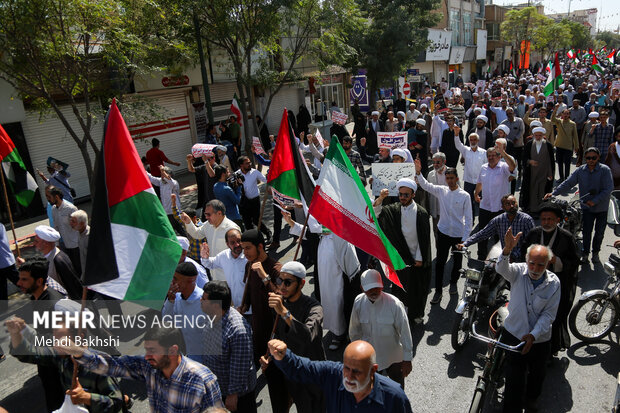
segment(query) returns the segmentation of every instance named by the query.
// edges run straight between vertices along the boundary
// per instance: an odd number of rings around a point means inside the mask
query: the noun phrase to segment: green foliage
[[[504,20],[501,25],[500,29],[503,40],[510,42],[517,47],[524,41],[533,41],[534,36],[539,27],[547,23],[550,19],[538,13],[535,7],[526,7],[522,9],[514,9],[507,12]]]
[[[545,17],[542,24],[537,27],[534,31],[534,38],[532,44],[533,49],[542,52],[544,57],[546,51],[550,54],[565,48],[571,47],[571,31],[569,27],[563,24],[554,22],[552,19]]]
[[[620,35],[609,31],[603,31],[605,32],[600,32],[596,34],[596,39],[602,43],[602,46],[607,46],[607,48],[618,49],[620,48]]]
[[[593,46],[592,39],[589,29],[587,27],[580,23],[566,19],[563,19],[560,24],[568,28],[570,32],[570,38],[568,42],[569,43],[568,47],[576,49],[584,49]]]

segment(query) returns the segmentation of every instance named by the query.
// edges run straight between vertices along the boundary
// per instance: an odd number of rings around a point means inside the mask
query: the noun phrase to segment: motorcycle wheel
[[[459,351],[463,348],[467,341],[469,337],[469,325],[464,330],[463,325],[465,324],[469,324],[469,308],[467,307],[462,314],[457,314],[457,317],[454,319],[451,332],[451,345],[455,351]]]
[[[602,294],[597,294],[590,297],[586,300],[580,300],[572,309],[569,315],[569,327],[573,335],[580,340],[586,342],[594,342],[606,336],[616,324],[618,317],[617,309],[613,302],[608,302],[607,297]],[[606,304],[607,302],[607,307],[603,313],[600,313],[600,309]]]
[[[480,413],[482,410],[485,392],[482,389],[476,388],[472,401],[470,406],[469,413]]]

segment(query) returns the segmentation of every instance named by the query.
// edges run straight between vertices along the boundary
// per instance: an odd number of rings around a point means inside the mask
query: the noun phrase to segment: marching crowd
[[[260,185],[268,180],[261,168],[268,165],[277,138],[261,129],[261,140],[267,155],[255,154],[261,169],[255,169],[249,157],[240,155],[240,129],[233,115],[229,124],[209,125],[206,142],[218,144],[213,153],[197,158],[187,155],[187,169],[195,175],[199,193],[196,208],[181,208],[178,182],[165,163],[180,165],[166,157],[157,138],[143,161],[183,251],[161,312],[166,315],[213,315],[218,329],[164,328],[149,331],[144,338],[145,356],[113,356],[74,345],[41,349],[32,347],[32,332],[19,317],[5,322],[10,335],[10,352],[24,362],[35,363],[44,386],[48,411],[59,408],[65,393],[92,412],[121,411],[132,403],[114,378],[131,378],[145,382],[152,411],[256,412],[257,374],[265,374],[273,412],[287,412],[293,402],[298,412],[413,411],[404,390],[406,378],[415,367],[411,330],[424,323],[428,297],[432,289],[431,306],[440,303],[445,292],[444,275],[450,252],[477,245],[478,259],[485,260],[491,243],[500,242],[502,250],[495,270],[510,283],[511,296],[501,341],[511,345],[525,341],[522,352],[507,357],[504,402],[505,412],[535,411],[548,360],[571,345],[566,321],[575,295],[579,266],[598,263],[612,189],[620,189],[620,86],[612,88],[619,76],[618,68],[610,65],[602,76],[580,65],[566,65],[564,83],[547,98],[542,92],[541,78],[525,70],[518,77],[510,74],[488,78],[485,82],[425,85],[416,99],[409,101],[400,97],[382,111],[362,112],[356,102],[351,109],[353,133],[336,124],[329,134],[339,141],[365,187],[373,183],[367,165],[375,163],[413,163],[415,175],[398,180],[396,195],[384,188],[373,202],[374,212],[385,235],[407,265],[396,272],[404,288],[393,285],[376,259],[319,224],[309,224],[302,207],[273,206],[275,220],[271,229],[261,220]],[[2,274],[34,300],[56,302],[65,296],[79,301],[89,233],[88,215],[73,205],[67,177],[51,167],[45,195],[51,207],[50,226],[37,226],[34,245],[42,257],[25,261],[14,258],[2,227]],[[297,118],[289,112],[300,150],[305,154],[309,173],[318,177],[329,142],[308,131],[309,115],[303,106]],[[551,198],[566,194],[578,186],[583,217],[583,247],[579,253],[574,235],[559,226],[564,212]],[[301,238],[301,259],[282,263],[272,257],[279,247],[283,220],[291,235]],[[378,145],[377,132],[407,131],[406,148],[388,148]],[[447,293],[456,295],[463,255],[453,253]],[[330,331],[329,351],[345,346],[342,362],[327,361],[323,340],[325,330]],[[71,355],[79,364],[77,387],[71,381]],[[309,274],[315,279],[311,297],[302,291]],[[74,334],[68,326],[53,331],[58,338]],[[120,304],[106,299],[110,311],[120,312]]]

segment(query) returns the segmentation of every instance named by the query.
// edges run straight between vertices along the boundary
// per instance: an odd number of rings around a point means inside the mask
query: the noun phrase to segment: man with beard
[[[523,234],[520,232],[514,237],[512,228],[507,229],[504,239],[504,247],[496,267],[497,272],[511,284],[511,297],[508,307],[509,314],[504,322],[501,342],[513,346],[522,341],[526,342],[520,353],[506,352],[505,372],[504,413],[521,412],[524,407],[529,411],[536,411],[536,402],[541,393],[546,371],[546,361],[549,355],[552,324],[556,316],[561,297],[561,288],[559,278],[547,268],[553,256],[549,248],[536,244],[531,245],[527,250],[525,263],[508,263]]]
[[[368,155],[374,156],[377,153],[378,149],[377,132],[384,132],[384,126],[383,121],[379,120],[379,115],[380,115],[378,111],[373,111],[371,114],[371,118],[368,122],[366,126],[365,136],[367,140],[368,145],[367,150]]]
[[[558,225],[562,217],[562,209],[554,203],[543,203],[540,209],[540,217],[541,225],[534,228],[524,238],[522,249],[523,260],[525,260],[524,252],[530,245],[539,244],[551,249],[554,255],[549,264],[548,268],[556,274],[561,283],[561,296],[557,314],[552,326],[551,349],[552,355],[570,347],[570,336],[567,323],[567,319],[574,299],[577,281],[578,259],[576,252],[576,243],[572,234]]]
[[[184,356],[185,346],[182,333],[178,328],[153,327],[144,334],[144,347],[146,352],[145,356],[127,356],[115,357],[78,346],[72,342],[65,346],[57,346],[58,350],[70,355],[85,369],[104,376],[127,378],[145,382],[151,411],[155,413],[166,413],[172,411],[203,411],[212,406],[222,406],[220,389],[216,377],[207,367]]]
[[[277,365],[290,380],[302,383],[310,383],[320,386],[325,396],[327,412],[351,413],[349,412],[374,413],[381,411],[396,413],[407,413],[412,411],[410,403],[404,392],[397,383],[390,379],[377,373],[376,354],[374,348],[369,343],[362,341],[355,341],[348,345],[343,356],[343,363],[328,361],[312,361],[288,351],[286,343],[279,340],[270,340],[269,345],[269,350]]]
[[[427,122],[423,119],[417,119],[415,122],[415,126],[408,130],[407,141],[407,146],[411,154],[413,159],[420,159],[422,166],[422,173],[426,178],[428,171],[428,135],[425,128]]]
[[[479,175],[483,165],[487,162],[486,150],[479,146],[480,138],[477,133],[472,133],[468,135],[469,146],[463,145],[455,135],[454,142],[456,147],[461,154],[465,162],[464,167],[464,174],[463,178],[464,182],[464,189],[470,196],[470,200],[472,211],[472,224],[474,218],[477,214],[478,206],[474,199],[474,194]]]
[[[258,186],[260,182],[267,182],[265,176],[260,172],[252,167],[250,159],[246,156],[242,156],[238,158],[239,169],[236,173],[240,173],[244,176],[242,197],[239,206],[239,211],[243,219],[245,229],[251,229],[258,225],[261,206],[260,203],[260,191]],[[272,236],[271,232],[267,227],[263,221],[259,229],[266,237],[266,244],[270,244],[272,240]]]
[[[439,151],[445,154],[446,158],[446,165],[449,167],[456,167],[457,165],[460,154],[454,143],[455,136],[457,136],[460,142],[463,143],[463,133],[456,123],[455,117],[451,114],[445,116],[445,120],[448,126],[448,128],[443,131],[441,141],[439,147]]]
[[[473,133],[477,134],[479,139],[478,146],[483,149],[488,149],[494,147],[494,140],[493,135],[489,128],[486,126],[488,122],[488,118],[484,115],[480,115],[476,116],[475,121],[469,123],[474,125],[470,129],[467,134],[469,137]],[[471,142],[468,143],[471,145]]]
[[[356,297],[351,316],[349,334],[351,341],[362,340],[367,341],[376,349],[378,369],[379,373],[390,378],[400,384],[404,390],[404,378],[408,376],[412,370],[413,346],[409,322],[404,305],[393,295],[383,292],[383,283],[379,272],[371,269],[364,272],[361,277],[361,284],[363,292]]]
[[[499,237],[502,247],[504,247],[504,238],[503,236],[508,228],[512,228],[514,232],[521,232],[525,238],[534,226],[534,220],[528,215],[520,211],[515,196],[510,194],[502,197],[501,202],[502,207],[505,212],[492,219],[485,227],[469,237],[463,244],[459,244],[458,248],[467,247],[481,241],[484,242],[493,236]],[[522,250],[523,239],[513,248],[511,258],[514,261],[519,261],[521,257],[520,251]]]
[[[392,163],[392,158],[390,152],[391,152],[389,148],[382,147],[378,149],[378,153],[373,156],[367,155],[366,151],[366,147],[367,139],[365,138],[361,138],[359,148],[358,146],[360,157],[369,163]]]
[[[523,156],[523,179],[520,192],[520,203],[525,211],[532,213],[537,213],[542,199],[544,195],[552,190],[553,181],[555,169],[553,145],[545,139],[546,130],[542,127],[535,127],[533,130],[534,138],[525,144]]]
[[[276,282],[280,275],[281,264],[268,256],[265,250],[265,241],[263,236],[256,228],[244,232],[241,237],[241,244],[247,261],[244,281],[246,285],[239,312],[243,314],[252,306],[252,327],[254,358],[255,366],[259,364],[260,357],[267,353],[267,345],[275,319],[274,314],[268,304],[269,294],[277,292],[277,286]],[[273,413],[288,412],[288,395],[281,390],[285,385],[284,375],[274,366],[270,364],[264,371],[267,382]]]
[[[399,202],[385,206],[381,206],[382,199],[388,196],[387,189],[382,190],[380,195],[373,204],[375,215],[379,218],[379,223],[386,236],[392,243],[408,267],[398,271],[399,278],[403,284],[404,290],[397,288],[393,294],[402,301],[407,308],[409,319],[418,324],[423,322],[424,313],[431,275],[431,267],[430,230],[429,216],[425,209],[414,202],[414,198],[417,185],[412,179],[404,178],[397,182]]]
[[[532,123],[537,121],[540,122],[540,126],[545,129],[545,136],[547,137],[547,141],[553,144],[555,137],[555,132],[553,122],[547,118],[547,110],[543,105],[538,111],[538,118],[530,117],[530,113],[531,115],[534,105],[530,105],[527,110],[523,119],[525,124],[532,128],[537,127]]]
[[[351,162],[354,169],[358,169],[359,176],[361,181],[363,185],[366,185],[366,176],[364,168],[360,154],[356,151],[352,149],[352,138],[349,136],[345,136],[342,140],[342,146],[349,159]],[[372,155],[377,151],[370,153],[370,144],[367,140],[368,145],[367,152]]]
[[[276,331],[276,336],[287,344],[295,354],[305,357],[311,360],[325,360],[325,354],[322,343],[323,332],[322,328],[323,316],[323,310],[320,303],[313,298],[303,294],[302,289],[305,283],[306,269],[302,263],[292,261],[283,265],[280,272],[280,277],[277,281],[280,294],[274,293],[269,293],[269,305],[281,318]],[[318,387],[313,385],[301,386],[296,382],[287,379],[286,383],[288,392],[292,397],[298,412],[303,413],[317,413],[325,410],[322,392]],[[263,356],[260,361],[262,365],[267,365],[270,361]]]

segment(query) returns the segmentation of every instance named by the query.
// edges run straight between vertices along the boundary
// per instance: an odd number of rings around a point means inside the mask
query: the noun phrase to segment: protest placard
[[[372,183],[372,190],[373,196],[379,196],[382,189],[387,188],[390,196],[397,196],[398,192],[397,183],[401,178],[409,178],[413,179],[415,175],[415,165],[412,163],[403,163],[399,164],[389,163],[374,163],[371,165],[373,182]]]
[[[355,123],[353,122],[351,122],[345,125],[345,129],[346,129],[349,135],[349,136],[353,137],[353,132],[355,125]]]
[[[253,136],[252,139],[252,144],[254,152],[255,153],[261,154],[263,155],[267,155],[264,149],[260,140],[260,138]]]
[[[618,80],[614,80],[612,83],[612,90],[616,89],[620,90],[620,81]]]
[[[209,155],[213,154],[214,148],[218,145],[212,144],[196,144],[192,146],[192,154],[195,158],[199,158],[203,155]]]
[[[332,116],[332,119],[333,123],[340,125],[345,125],[348,119],[348,115],[344,113],[340,112],[334,110],[334,111],[331,112]]]
[[[476,88],[475,92],[476,92],[481,95],[485,90],[486,88],[486,82],[483,80],[478,80],[476,83]]]
[[[320,131],[321,130],[317,128],[315,133],[314,135],[317,139],[321,150],[325,148],[325,144],[324,139],[321,134]]]
[[[391,149],[400,148],[406,148],[407,140],[407,132],[377,132],[378,148],[387,148]]]

